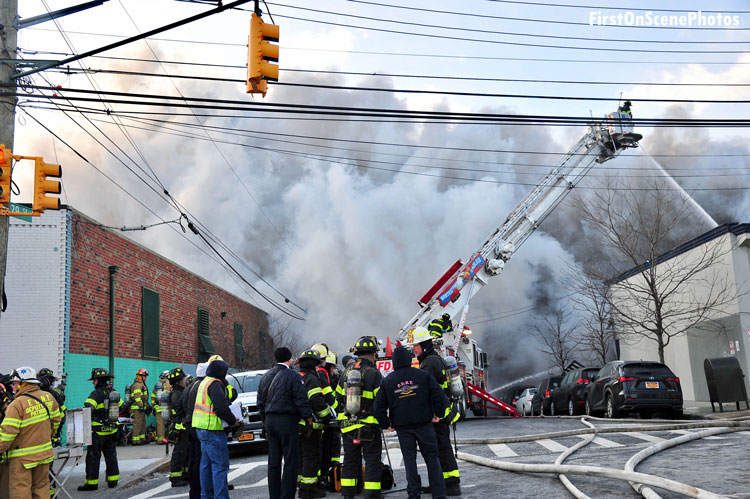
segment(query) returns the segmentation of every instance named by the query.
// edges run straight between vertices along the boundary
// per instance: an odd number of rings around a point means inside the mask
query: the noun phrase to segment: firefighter
[[[78,491],[88,491],[97,490],[101,455],[104,455],[106,466],[106,479],[108,487],[112,488],[117,485],[119,478],[119,471],[116,448],[117,442],[118,424],[110,422],[104,402],[110,400],[114,375],[109,374],[107,370],[102,368],[94,368],[89,379],[94,385],[94,389],[84,403],[84,407],[89,407],[93,410],[91,415],[92,423],[92,444],[87,447],[86,464],[86,477],[84,485],[78,487]],[[118,400],[118,407],[122,405],[122,401]]]
[[[456,422],[460,415],[452,401],[440,420],[433,424],[437,439],[440,463],[442,468],[446,486],[446,495],[451,496],[461,496],[460,485],[460,477],[457,462],[450,441],[450,425]],[[451,395],[445,365],[439,354],[434,348],[432,336],[428,330],[422,327],[418,327],[411,333],[412,337],[410,343],[413,347],[413,351],[420,363],[420,368],[430,373],[444,391],[450,401]]]
[[[9,495],[13,498],[31,498],[36,499],[49,498],[50,487],[49,478],[49,468],[54,459],[54,453],[52,445],[52,437],[57,431],[61,417],[57,403],[53,396],[40,390],[35,369],[28,367],[20,367],[13,372],[12,382],[16,391],[15,399],[7,406],[0,430],[0,454],[5,454],[9,462],[8,471],[12,478],[9,489]]]
[[[146,369],[140,368],[136,374],[135,380],[131,386],[131,414],[134,421],[132,432],[132,445],[144,445],[148,443],[146,436],[146,411],[149,406],[149,394],[146,382],[149,373]]]
[[[169,441],[174,443],[174,447],[170,464],[170,479],[172,487],[181,487],[190,485],[187,480],[188,448],[188,441],[184,424],[184,418],[185,414],[182,399],[186,384],[186,377],[182,368],[178,366],[168,372],[168,380],[172,389],[170,397],[171,417],[169,435]]]
[[[5,414],[7,408],[13,399],[13,393],[11,379],[9,375],[0,374],[0,427],[1,427]],[[8,463],[4,456],[0,455],[0,498],[5,499],[9,497],[9,474]]]
[[[325,402],[336,412],[338,403],[332,388],[332,382],[329,371],[326,367],[326,359],[329,353],[328,346],[324,343],[313,345],[312,350],[318,351],[320,355],[320,362],[315,368],[317,373]],[[320,467],[318,475],[318,487],[324,491],[327,486],[327,475],[330,468],[331,452],[331,434],[324,427],[321,436],[321,454]]]
[[[445,497],[446,490],[438,455],[438,449],[433,425],[445,412],[448,402],[445,393],[430,374],[423,370],[411,367],[412,354],[406,348],[399,346],[393,352],[393,373],[384,379],[374,402],[374,413],[383,428],[396,429],[407,477],[407,492],[409,497],[420,497],[420,481],[416,459],[417,444],[427,467],[430,486],[433,498]]]
[[[297,361],[313,414],[313,421],[300,419],[299,423],[301,455],[301,468],[299,472],[299,497],[303,499],[309,499],[325,497],[326,493],[317,487],[321,456],[321,441],[322,429],[330,420],[329,406],[325,399],[317,369],[320,363],[320,350],[309,349],[302,353]]]
[[[163,390],[170,391],[170,385],[168,381],[169,370],[165,370],[160,375],[159,381],[155,384],[150,397],[152,410],[155,414],[156,424],[156,441],[158,445],[163,445],[167,443],[165,436],[165,426],[160,407],[160,401],[158,400],[157,393],[160,389]]]
[[[43,368],[38,371],[37,377],[40,382],[40,389],[52,395],[57,404],[61,414],[61,421],[58,430],[53,439],[53,446],[57,446],[61,445],[61,440],[60,436],[65,419],[65,413],[66,409],[64,391],[58,387],[54,389],[52,386],[53,382],[57,380],[52,370],[47,368]]]
[[[198,387],[192,419],[192,425],[195,429],[201,445],[201,463],[200,470],[201,496],[216,499],[228,499],[227,477],[229,466],[229,459],[227,441],[227,436],[222,425],[222,420],[232,430],[238,429],[242,422],[235,417],[230,409],[223,382],[229,367],[227,363],[221,360],[213,360],[208,365],[205,377]]]
[[[205,379],[208,363],[199,363],[196,368],[196,378],[184,391],[180,400],[185,414],[183,422],[185,426],[188,437],[189,446],[188,481],[190,486],[189,499],[200,499],[201,495],[200,475],[201,445],[195,429],[192,425],[193,414],[197,394],[200,383]]]
[[[632,119],[632,112],[631,108],[632,104],[630,100],[626,100],[623,104],[623,105],[618,108],[618,112],[624,113],[629,115]]]
[[[431,336],[435,339],[442,339],[443,334],[447,333],[453,330],[453,326],[452,324],[450,315],[447,313],[443,313],[441,317],[430,322],[428,326],[428,330]]]
[[[355,344],[353,350],[358,359],[342,376],[336,389],[338,403],[342,410],[337,414],[341,426],[344,454],[341,483],[342,492],[345,498],[352,498],[362,487],[366,498],[380,498],[381,484],[381,463],[382,441],[378,422],[372,414],[373,401],[378,391],[382,378],[381,373],[375,366],[378,348],[375,338],[371,336],[362,336]],[[357,483],[360,476],[363,458],[365,463],[364,483]],[[356,400],[357,390],[361,396]],[[357,374],[361,382],[357,384]]]
[[[340,476],[341,434],[337,424],[329,424],[323,429],[322,440],[322,451],[320,477],[320,486],[332,489],[333,480],[329,479],[331,470],[335,467],[339,468],[336,476]],[[340,373],[337,368],[337,358],[336,353],[329,350],[324,362],[324,368],[330,380],[330,384],[333,388],[337,386],[340,378]],[[335,412],[339,412],[338,402],[334,399],[334,404],[327,401]]]

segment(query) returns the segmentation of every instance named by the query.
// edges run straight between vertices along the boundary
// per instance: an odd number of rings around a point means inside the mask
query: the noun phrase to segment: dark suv
[[[602,412],[609,418],[616,418],[623,414],[637,412],[643,417],[648,417],[657,412],[677,419],[683,415],[683,400],[679,378],[665,365],[657,362],[641,361],[614,361],[605,365],[586,388],[584,405],[586,414],[591,415]]]
[[[588,368],[576,369],[567,373],[562,379],[559,386],[551,392],[551,396],[550,411],[552,415],[564,414],[573,416],[584,412],[584,392],[591,379],[597,375],[599,367]]]
[[[537,415],[549,415],[550,413],[551,391],[558,387],[562,377],[560,376],[552,376],[544,379],[538,386],[531,403],[531,412],[532,416]]]

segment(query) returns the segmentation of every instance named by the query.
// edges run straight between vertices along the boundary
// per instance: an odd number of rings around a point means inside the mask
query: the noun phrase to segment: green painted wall
[[[71,408],[80,408],[93,389],[93,383],[89,379],[93,368],[109,368],[109,357],[92,355],[66,353],[64,372],[68,373],[66,392],[66,407]],[[167,362],[115,357],[114,387],[124,399],[125,386],[132,383],[135,378],[135,374],[139,369],[144,368],[148,370],[150,374],[147,380],[147,384],[150,392],[157,381],[159,375],[162,371],[174,368],[177,364]],[[183,364],[182,367],[186,373],[194,375],[196,366]]]

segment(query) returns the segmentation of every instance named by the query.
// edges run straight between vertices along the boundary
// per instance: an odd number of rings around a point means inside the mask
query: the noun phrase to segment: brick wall
[[[259,361],[257,357],[259,332],[267,332],[267,313],[204,280],[172,262],[111,231],[100,227],[93,221],[74,210],[72,220],[70,336],[69,354],[98,355],[107,356],[109,347],[109,265],[120,267],[115,278],[115,357],[142,359],[141,299],[143,286],[158,293],[160,300],[159,332],[160,346],[159,361],[180,364],[196,364],[198,351],[197,309],[202,308],[209,311],[211,339],[216,351],[235,368],[234,322],[243,325],[244,347],[250,360],[242,367],[251,368]]]

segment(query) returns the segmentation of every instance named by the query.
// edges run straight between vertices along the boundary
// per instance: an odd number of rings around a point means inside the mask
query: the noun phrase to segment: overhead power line
[[[669,40],[604,38],[542,34],[536,33],[489,30],[466,27],[449,26],[412,22],[386,17],[373,17],[311,8],[279,3],[273,3],[276,6],[305,11],[339,16],[356,19],[432,29],[440,29],[464,32],[506,36],[539,38],[565,40],[606,42],[613,43],[619,43],[678,44],[748,44],[748,41],[737,41],[723,40],[719,41]]]
[[[131,43],[148,37],[216,14],[249,2],[251,0],[236,0],[225,5],[220,4],[215,8],[210,10],[148,31],[132,37],[127,38],[111,44],[76,55],[71,56],[59,61],[49,62],[11,76],[12,78],[17,79],[54,67],[63,66],[72,62]]]
[[[612,86],[673,86],[696,87],[750,87],[750,83],[722,83],[644,82],[622,81],[621,82],[561,80],[475,77],[447,76],[410,74],[334,71],[303,69],[283,69],[279,71],[283,73],[308,74],[328,74],[352,76],[383,77],[411,79],[428,79],[458,81],[489,82],[564,84]],[[187,79],[237,83],[246,81],[239,78],[223,78],[209,76],[159,73],[98,68],[75,69],[67,68],[56,68],[52,71],[64,74],[73,74],[86,72],[108,74]],[[159,61],[144,59],[131,59],[141,62],[160,62],[164,64],[181,64],[210,67],[221,67],[231,69],[246,69],[247,66],[192,63],[183,63],[171,61]],[[278,82],[270,82],[274,84]]]
[[[500,16],[485,14],[461,12],[422,8],[400,5],[382,3],[360,0],[346,0],[351,3],[371,5],[381,7],[400,9],[412,11],[445,14],[453,16],[463,16],[482,19],[490,19],[552,24],[571,25],[591,27],[590,23],[547,19]],[[750,28],[732,27],[727,28],[721,27],[660,26],[647,26],[607,24],[600,27],[613,28],[663,29],[674,29],[700,31],[708,31],[719,30],[724,31],[747,30]],[[652,12],[656,9],[650,9]]]
[[[617,10],[643,11],[664,12],[671,12],[684,13],[686,9],[669,9],[633,7],[625,5],[611,6],[585,5],[561,4],[557,3],[535,2],[520,0],[485,0],[489,2],[515,4],[535,6],[554,7],[584,9]],[[702,12],[709,13],[736,14],[748,14],[750,11],[740,10],[705,10],[701,9]]]

